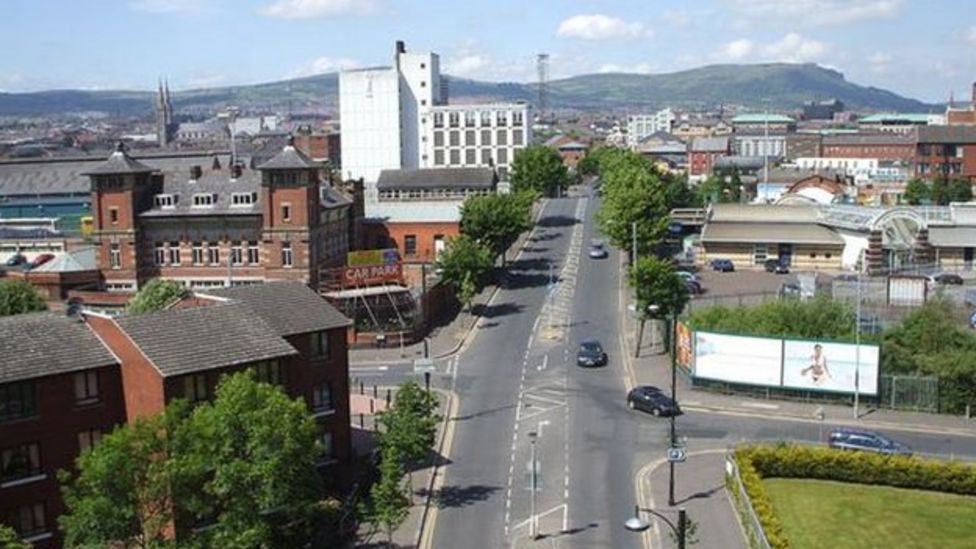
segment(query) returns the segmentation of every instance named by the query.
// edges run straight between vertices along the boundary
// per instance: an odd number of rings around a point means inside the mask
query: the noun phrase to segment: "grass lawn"
[[[791,546],[800,549],[827,548],[835,549],[858,548],[976,548],[976,497],[963,496],[879,486],[796,479],[766,479],[764,482]]]

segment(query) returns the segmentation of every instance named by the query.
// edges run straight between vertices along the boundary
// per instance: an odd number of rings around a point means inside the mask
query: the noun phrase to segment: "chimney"
[[[193,165],[190,169],[190,180],[199,180],[202,176],[202,167],[198,165]]]
[[[238,163],[236,163],[231,166],[231,179],[238,179],[242,174],[242,166]]]
[[[221,164],[218,156],[214,154],[213,159],[212,166],[212,170],[217,171],[221,170]]]
[[[397,40],[396,43],[396,53],[398,54],[402,54],[406,53],[405,44],[406,43],[402,40]]]

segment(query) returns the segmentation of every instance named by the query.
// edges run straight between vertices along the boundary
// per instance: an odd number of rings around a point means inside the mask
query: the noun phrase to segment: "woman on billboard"
[[[823,348],[819,343],[814,345],[814,349],[813,354],[810,358],[810,365],[800,371],[801,375],[805,376],[809,373],[814,384],[820,387],[825,382],[831,378],[826,358],[823,353]]]

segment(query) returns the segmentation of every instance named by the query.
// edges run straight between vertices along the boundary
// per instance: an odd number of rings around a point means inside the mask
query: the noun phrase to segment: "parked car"
[[[594,367],[606,365],[608,360],[607,355],[599,341],[592,339],[586,339],[581,342],[577,354],[577,365],[583,367]]]
[[[651,386],[637,386],[630,391],[627,396],[627,400],[628,406],[632,409],[648,412],[655,416],[662,416],[679,415],[682,413],[677,403],[668,396],[661,392],[658,388]]]
[[[713,270],[723,272],[734,272],[735,268],[733,262],[728,259],[716,259],[711,261],[711,266]]]
[[[830,433],[828,444],[833,449],[863,451],[887,455],[900,455],[907,456],[912,455],[911,449],[906,445],[888,438],[878,433],[872,431],[853,429],[840,429]]]
[[[37,256],[28,266],[29,269],[34,269],[54,259],[54,254],[46,253]]]
[[[689,280],[699,282],[699,278],[697,274],[688,271],[682,270],[675,270],[675,274],[680,277],[689,282]]]
[[[591,259],[603,259],[608,257],[608,252],[603,242],[599,240],[593,240],[590,244],[588,254]]]
[[[777,274],[789,274],[790,270],[788,265],[785,261],[778,259],[767,259],[764,264],[765,272],[771,272]]]
[[[937,284],[946,285],[964,285],[964,280],[960,275],[953,273],[941,273],[930,277],[931,281]]]
[[[10,257],[6,260],[5,265],[9,267],[12,266],[16,266],[24,264],[27,261],[25,256],[19,253],[16,253]]]
[[[686,289],[689,295],[695,296],[703,294],[703,288],[700,282],[696,280],[691,279],[687,279],[685,282]]]

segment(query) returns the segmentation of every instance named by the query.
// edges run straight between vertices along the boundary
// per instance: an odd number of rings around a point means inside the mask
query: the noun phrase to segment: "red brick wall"
[[[159,371],[112,319],[89,314],[86,319],[95,333],[112,351],[122,362],[122,378],[126,417],[128,421],[162,412],[165,406],[165,397],[163,389],[163,378]]]
[[[78,433],[89,430],[100,430],[107,434],[126,419],[121,399],[121,380],[118,366],[97,368],[100,402],[82,406],[74,405],[74,373],[45,377],[34,380],[39,413],[33,418],[0,424],[0,449],[27,443],[39,444],[41,466],[46,479],[12,487],[0,488],[0,520],[4,520],[20,506],[44,502],[47,528],[54,536],[51,540],[35,544],[36,548],[57,547],[60,543],[56,518],[65,511],[56,477],[58,470],[71,470],[79,452]]]
[[[378,239],[385,236],[392,241],[390,245],[398,249],[404,262],[413,263],[425,262],[429,263],[435,261],[435,236],[442,235],[445,241],[460,234],[459,223],[387,223],[385,224],[364,224],[364,232],[365,248],[370,249],[378,247]],[[406,255],[404,242],[407,235],[416,235],[416,254],[410,256]]]
[[[915,154],[915,148],[913,144],[897,145],[888,144],[884,145],[874,145],[870,144],[858,145],[837,145],[823,144],[823,157],[830,158],[876,158],[880,160],[900,160],[911,161]]]

